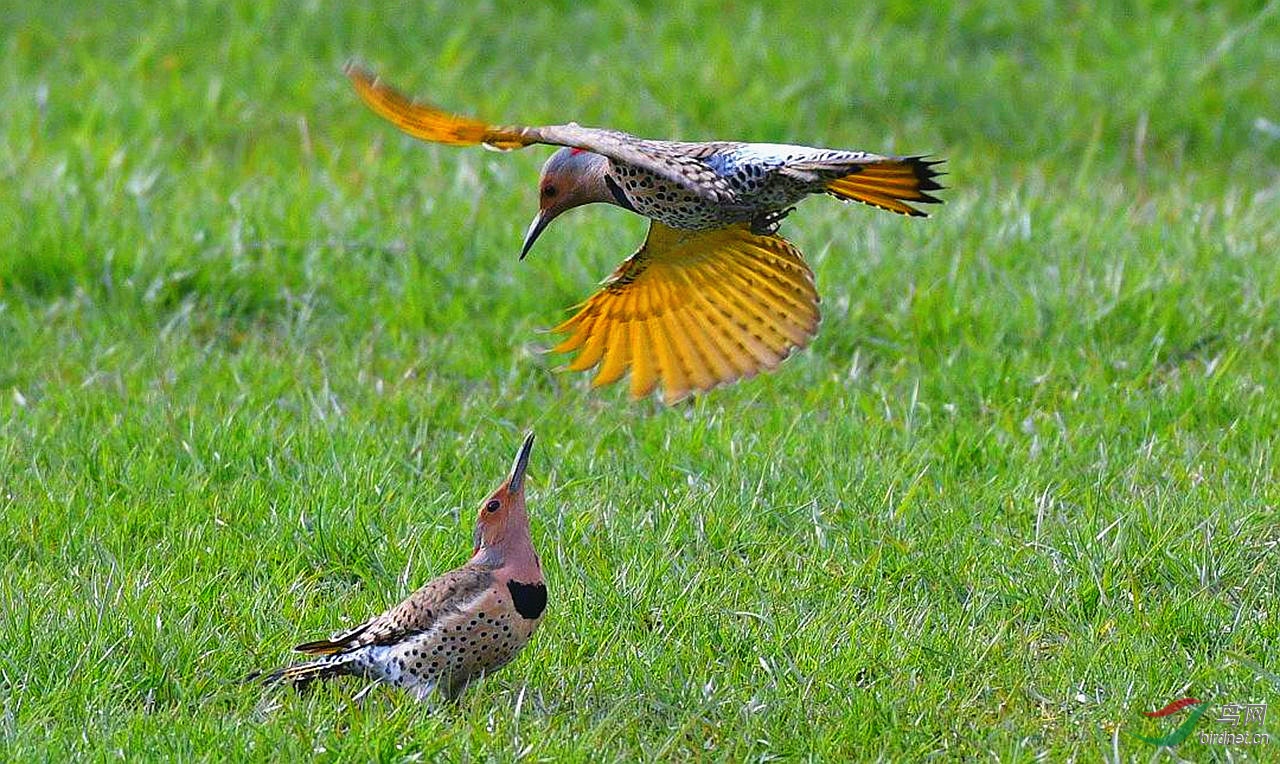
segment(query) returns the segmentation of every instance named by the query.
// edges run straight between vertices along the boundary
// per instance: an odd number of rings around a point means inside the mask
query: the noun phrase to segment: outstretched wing
[[[698,157],[699,149],[708,150],[716,144],[686,144],[641,139],[620,131],[584,127],[574,124],[536,127],[524,126],[493,126],[475,119],[446,112],[433,106],[413,101],[369,72],[349,62],[344,70],[360,96],[371,109],[406,133],[421,140],[452,145],[482,145],[501,150],[517,149],[536,144],[572,147],[603,155],[615,161],[643,168],[717,202],[732,200],[733,193],[727,182]]]
[[[820,317],[813,274],[794,245],[779,236],[754,234],[745,224],[707,231],[682,231],[652,221],[646,241],[572,317],[552,331],[569,334],[553,351],[578,353],[567,368],[581,371],[600,365],[594,387],[616,382],[630,370],[632,398],[645,397],[661,382],[666,403],[777,367],[790,353],[807,345],[817,331]]]
[[[409,634],[428,630],[440,619],[459,610],[466,603],[483,594],[494,582],[491,568],[469,564],[433,579],[398,605],[352,629],[327,640],[318,640],[297,645],[294,649],[300,652],[322,655],[334,654],[369,645],[395,642]]]

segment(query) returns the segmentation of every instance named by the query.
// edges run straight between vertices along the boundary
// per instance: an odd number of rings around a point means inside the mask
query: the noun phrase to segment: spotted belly
[[[541,620],[546,601],[545,586],[510,583],[507,590],[495,589],[457,611],[442,618],[426,630],[408,635],[402,641],[387,645],[370,645],[355,661],[357,673],[407,689],[423,698],[436,691],[453,698],[472,680],[483,674],[492,673],[512,660],[529,641]],[[522,595],[541,592],[540,598]]]
[[[479,611],[472,616],[441,625],[392,645],[366,647],[355,659],[355,673],[415,692],[421,698],[438,690],[448,697],[454,697],[472,680],[485,673],[491,673],[511,661],[530,639],[535,623],[508,613]]]

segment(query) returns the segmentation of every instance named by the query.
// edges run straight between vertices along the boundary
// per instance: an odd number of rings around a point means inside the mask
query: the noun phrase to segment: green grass
[[[0,724],[0,759],[294,759],[703,759],[1149,759],[1154,750],[1130,736],[1171,730],[1139,716],[1177,697],[1270,702],[1270,747],[1222,749],[1184,743],[1182,757],[1280,759],[1280,454],[1280,5],[1272,3],[1088,5],[1045,2],[799,6],[786,10],[736,3],[604,4],[407,3],[375,12],[315,3],[87,4],[6,2],[0,34]],[[413,93],[500,121],[582,121],[658,137],[755,139],[946,156],[948,203],[923,222],[815,199],[784,227],[815,266],[825,314],[818,340],[776,372],[669,410],[555,371],[543,333],[641,240],[643,223],[622,211],[591,207],[558,220],[526,262],[515,260],[544,150],[500,155],[415,144],[369,114],[339,74],[355,54]],[[289,661],[289,646],[373,613],[467,556],[473,515],[527,429],[537,430],[529,501],[552,595],[543,629],[516,662],[437,713],[389,691],[353,707],[356,685],[339,683],[303,697],[237,682],[248,671]]]

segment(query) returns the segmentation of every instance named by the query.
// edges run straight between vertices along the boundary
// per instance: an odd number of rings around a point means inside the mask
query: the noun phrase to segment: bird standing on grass
[[[822,193],[910,216],[926,216],[912,203],[938,203],[935,160],[789,145],[734,142],[677,142],[642,139],[622,132],[576,125],[496,127],[410,100],[357,66],[345,68],[359,95],[376,112],[413,137],[432,142],[511,150],[535,144],[562,146],[543,166],[539,187],[540,210],[525,235],[521,259],[550,222],[568,209],[596,202],[616,205],[651,219],[647,239],[570,318],[552,330],[569,335],[553,350],[577,355],[567,367],[573,371],[601,367],[592,385],[615,383],[629,371],[632,398],[648,396],[661,381],[666,403],[777,367],[790,353],[807,345],[817,331],[820,310],[812,272],[793,244],[776,234],[781,221],[805,196]]]
[[[475,551],[467,564],[434,579],[393,608],[334,638],[298,644],[297,651],[323,657],[271,672],[251,675],[271,684],[288,683],[301,687],[316,679],[350,674],[412,690],[421,700],[436,690],[448,698],[456,698],[469,682],[508,663],[526,645],[543,618],[547,597],[539,560],[532,543],[525,503],[524,480],[533,440],[532,433],[524,441],[507,480],[481,505],[475,531]]]

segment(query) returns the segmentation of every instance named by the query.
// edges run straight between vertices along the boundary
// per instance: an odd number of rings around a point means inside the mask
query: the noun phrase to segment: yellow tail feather
[[[329,655],[340,651],[346,647],[346,644],[335,642],[328,640],[316,640],[316,641],[299,644],[293,649],[296,651],[314,655]]]
[[[923,217],[927,214],[906,202],[937,203],[942,201],[927,192],[943,188],[935,179],[940,174],[932,168],[941,162],[924,160],[921,156],[889,159],[859,167],[855,172],[828,182],[825,190],[840,199],[857,201],[901,214]]]

